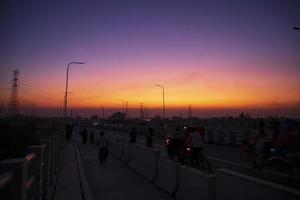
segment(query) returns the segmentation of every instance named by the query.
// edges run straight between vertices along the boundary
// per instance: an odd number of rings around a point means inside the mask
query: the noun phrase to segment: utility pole
[[[105,119],[105,114],[104,107],[102,107],[102,118]]]
[[[191,104],[189,104],[188,113],[188,117],[191,118],[192,118],[192,111]]]
[[[119,99],[119,101],[122,101],[122,112],[125,113],[124,99]]]
[[[18,115],[19,113],[18,93],[19,83],[20,82],[19,77],[20,75],[19,70],[14,70],[12,74],[11,85],[11,94],[9,102],[8,110],[10,115]]]
[[[64,117],[64,105],[62,105],[65,103],[60,104],[60,116],[63,117]]]
[[[145,110],[145,114],[144,114],[146,119],[150,118],[149,117],[149,111],[148,107],[145,107],[144,110]]]
[[[140,103],[140,117],[143,121],[144,117],[144,114],[143,103]]]
[[[128,115],[128,101],[126,101],[125,104],[125,110],[126,118],[130,117]]]

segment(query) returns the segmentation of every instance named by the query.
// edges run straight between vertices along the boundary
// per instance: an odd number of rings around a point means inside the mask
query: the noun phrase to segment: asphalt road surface
[[[246,166],[241,164],[239,150],[231,147],[222,146],[207,144],[206,143],[204,152],[208,157],[212,167],[213,173],[219,168],[226,168],[232,170],[252,176],[266,180],[286,185],[287,186],[295,188],[300,189],[300,183],[288,175],[268,170],[260,170],[254,169],[248,165]],[[158,137],[154,137],[153,140],[154,147],[153,148],[161,150],[161,156],[167,157],[167,152],[165,146],[165,142],[163,138]],[[120,132],[104,130],[106,134],[114,136],[120,138],[121,142],[128,143],[129,141],[129,134],[124,132]],[[137,143],[146,145],[146,135],[137,135]],[[97,135],[96,133],[100,130],[93,129],[89,129],[95,131],[95,140],[97,140]]]

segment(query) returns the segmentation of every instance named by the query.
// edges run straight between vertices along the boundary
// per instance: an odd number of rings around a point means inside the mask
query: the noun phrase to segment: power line
[[[22,88],[24,86],[40,91],[47,91],[48,94],[49,92],[48,93],[49,89],[49,88],[37,86],[36,85],[28,84],[27,82],[23,82],[22,80]],[[60,90],[56,89],[53,88],[54,91],[58,91]]]
[[[30,79],[31,80],[26,79],[22,80],[22,85],[24,82],[29,84],[32,85],[40,87],[40,85],[42,85],[42,83],[41,82],[37,82]],[[57,89],[61,87],[54,86],[56,85],[46,84],[47,85],[43,84],[44,85],[45,85],[44,89],[45,88],[49,89],[48,88],[57,90]],[[63,91],[63,88],[61,88],[62,89]]]

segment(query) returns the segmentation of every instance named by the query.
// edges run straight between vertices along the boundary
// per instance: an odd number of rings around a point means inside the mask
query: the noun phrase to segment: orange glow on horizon
[[[298,93],[289,93],[282,91],[279,93],[269,93],[265,92],[270,88],[252,88],[240,86],[232,88],[225,85],[216,88],[201,86],[184,86],[179,83],[177,84],[169,85],[165,86],[165,98],[166,106],[170,108],[176,108],[185,107],[190,103],[193,107],[206,108],[243,108],[250,107],[254,108],[259,107],[271,107],[280,105],[284,107],[299,103],[300,97]],[[154,87],[152,83],[147,84],[137,83],[136,87],[130,83],[126,84],[120,83],[118,84],[113,84],[107,87],[100,86],[97,88],[85,89],[85,85],[73,85],[68,100],[69,106],[76,107],[121,107],[122,103],[119,99],[123,99],[129,102],[129,107],[139,107],[140,103],[144,103],[145,106],[155,108],[160,108],[162,103],[162,92],[160,88]],[[46,107],[57,107],[63,103],[63,91],[58,92],[50,90],[46,97],[42,96],[44,98],[29,98],[29,101],[33,102],[38,105],[42,105]],[[23,98],[21,94],[19,98]]]
[[[242,72],[231,70],[233,71],[211,68],[204,68],[200,70],[185,72],[185,69],[175,66],[170,71],[170,66],[155,70],[150,67],[145,66],[141,69],[137,68],[124,70],[119,72],[113,71],[104,72],[99,71],[96,65],[89,70],[73,68],[70,75],[68,106],[74,108],[97,108],[101,107],[112,108],[122,108],[122,102],[118,99],[123,99],[128,101],[128,108],[138,108],[142,102],[145,107],[159,109],[162,105],[162,89],[154,85],[161,84],[165,86],[165,100],[167,109],[178,108],[182,108],[186,109],[189,104],[194,108],[212,109],[237,108],[257,108],[290,107],[300,104],[300,94],[298,90],[300,87],[299,77],[279,74],[260,73],[250,70],[245,70]],[[40,78],[43,84],[38,87],[27,90],[26,82],[20,85],[20,97],[23,106],[30,106],[60,108],[63,104],[64,90],[64,75],[55,74],[48,79],[44,80]],[[9,92],[1,94],[1,98],[8,98]]]

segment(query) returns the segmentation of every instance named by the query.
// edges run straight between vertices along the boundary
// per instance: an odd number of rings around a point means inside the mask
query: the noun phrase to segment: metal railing
[[[39,137],[40,145],[26,147],[26,156],[22,158],[4,160],[0,162],[0,200],[26,200],[30,199],[39,200],[49,200],[53,194],[54,188],[58,174],[59,168],[62,162],[62,153],[65,143],[65,136],[63,132],[57,132],[51,136],[40,138]]]

